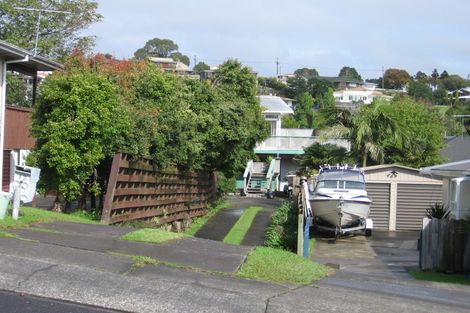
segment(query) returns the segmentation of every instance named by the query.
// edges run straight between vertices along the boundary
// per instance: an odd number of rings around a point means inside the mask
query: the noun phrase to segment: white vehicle
[[[310,195],[310,201],[313,212],[314,222],[317,226],[335,231],[335,235],[337,236],[357,230],[361,230],[365,231],[366,235],[370,235],[372,228],[372,220],[368,219],[371,201],[368,197],[365,185],[364,172],[356,167],[352,168],[347,166],[341,166],[321,168],[313,191]]]

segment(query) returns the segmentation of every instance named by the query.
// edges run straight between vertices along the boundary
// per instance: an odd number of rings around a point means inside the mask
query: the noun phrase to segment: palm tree
[[[363,105],[351,114],[339,113],[340,109],[337,109],[337,124],[326,128],[322,132],[321,137],[325,138],[345,138],[349,139],[358,153],[363,167],[367,166],[367,161],[368,157],[375,161],[382,163],[384,159],[383,141],[393,135],[400,143],[399,136],[400,133],[398,123],[381,108],[384,103],[375,101],[369,105]]]

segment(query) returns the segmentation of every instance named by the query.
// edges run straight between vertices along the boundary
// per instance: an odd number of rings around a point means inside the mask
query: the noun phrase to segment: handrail
[[[244,187],[243,185],[244,194],[246,195],[248,191],[248,187],[253,171],[253,160],[249,160],[246,167],[243,175],[244,181]]]
[[[267,187],[268,193],[271,189],[271,186],[273,177],[274,175],[275,165],[277,161],[276,159],[272,159],[269,166],[268,170],[266,174],[267,183]]]

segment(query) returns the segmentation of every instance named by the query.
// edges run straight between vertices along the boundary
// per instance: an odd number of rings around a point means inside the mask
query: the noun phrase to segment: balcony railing
[[[289,154],[302,154],[305,148],[317,142],[334,144],[338,146],[346,148],[349,152],[350,148],[350,142],[346,139],[330,139],[322,141],[320,137],[314,136],[306,137],[284,136],[274,136],[268,138],[256,146],[255,151],[257,153],[273,153],[277,152],[280,153],[285,152]]]

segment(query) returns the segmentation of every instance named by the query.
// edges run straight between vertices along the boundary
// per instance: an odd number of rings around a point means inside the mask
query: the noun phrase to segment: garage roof
[[[8,69],[30,75],[35,75],[37,71],[51,71],[59,69],[63,67],[61,64],[43,57],[39,56],[34,56],[31,52],[21,48],[17,46],[6,42],[0,39],[0,59],[3,59],[5,61],[20,60],[26,58],[28,55],[28,61],[20,63],[13,63],[8,65]]]
[[[470,159],[461,161],[448,163],[437,165],[432,166],[421,169],[420,173],[425,174],[442,177],[452,178],[466,176],[470,176]]]

